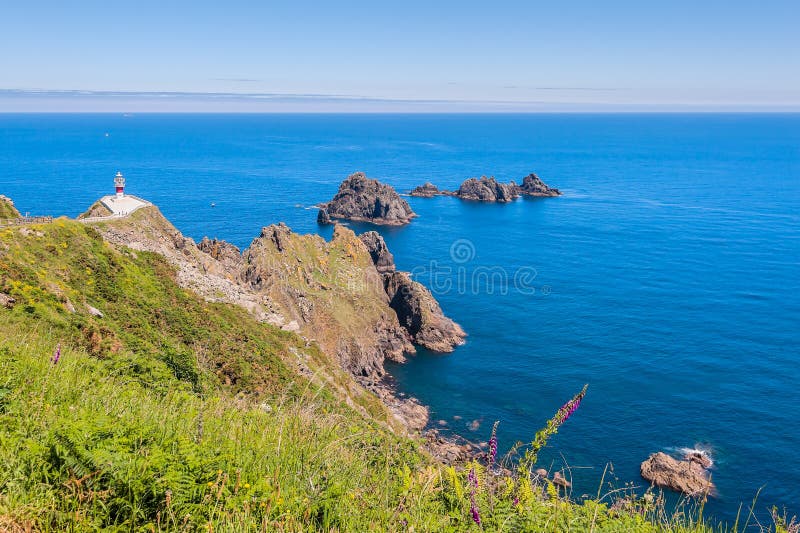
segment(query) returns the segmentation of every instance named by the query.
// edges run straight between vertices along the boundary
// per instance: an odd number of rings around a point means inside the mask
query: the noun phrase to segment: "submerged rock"
[[[343,181],[337,193],[331,201],[321,207],[317,220],[344,219],[358,221],[364,221],[382,225],[403,225],[409,223],[416,215],[406,201],[400,197],[393,187],[369,178],[361,171],[353,174]]]
[[[462,199],[489,202],[495,202],[504,203],[512,201],[519,197],[516,184],[504,184],[499,182],[493,177],[482,176],[481,178],[470,178],[464,181],[455,193],[456,196]]]
[[[640,472],[642,477],[653,485],[677,491],[693,497],[704,498],[713,492],[715,488],[705,468],[697,462],[690,460],[678,460],[662,452],[653,454],[641,464]]]

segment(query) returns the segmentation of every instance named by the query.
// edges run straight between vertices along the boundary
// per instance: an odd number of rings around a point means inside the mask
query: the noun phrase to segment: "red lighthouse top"
[[[122,174],[122,173],[118,171],[114,179],[115,187],[117,196],[120,197],[124,195],[125,179]]]

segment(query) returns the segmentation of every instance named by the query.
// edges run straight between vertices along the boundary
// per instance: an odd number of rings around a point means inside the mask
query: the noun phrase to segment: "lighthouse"
[[[119,198],[125,197],[124,196],[125,179],[122,174],[122,173],[118,171],[114,179],[115,186],[116,192],[116,197]]]

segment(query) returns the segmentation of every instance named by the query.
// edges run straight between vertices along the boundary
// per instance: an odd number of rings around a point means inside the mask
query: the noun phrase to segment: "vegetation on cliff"
[[[239,531],[397,531],[525,530],[530,531],[708,531],[687,516],[663,519],[647,501],[632,500],[628,508],[609,509],[608,501],[568,502],[553,483],[505,473],[475,462],[460,468],[434,463],[420,448],[416,439],[394,429],[387,409],[370,393],[343,395],[334,382],[353,383],[350,375],[334,365],[313,342],[259,320],[240,306],[206,300],[179,285],[177,268],[159,254],[109,244],[94,227],[61,218],[52,223],[0,229],[0,292],[13,298],[14,304],[0,310],[0,507],[0,530]],[[349,253],[342,243],[338,253]]]
[[[19,212],[14,205],[12,200],[5,196],[0,195],[0,220],[17,218],[21,216]]]

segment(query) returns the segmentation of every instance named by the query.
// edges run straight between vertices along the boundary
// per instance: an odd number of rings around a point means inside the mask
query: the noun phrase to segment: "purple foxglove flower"
[[[60,359],[61,353],[61,346],[59,342],[51,358],[51,362],[53,365],[57,364]]]

